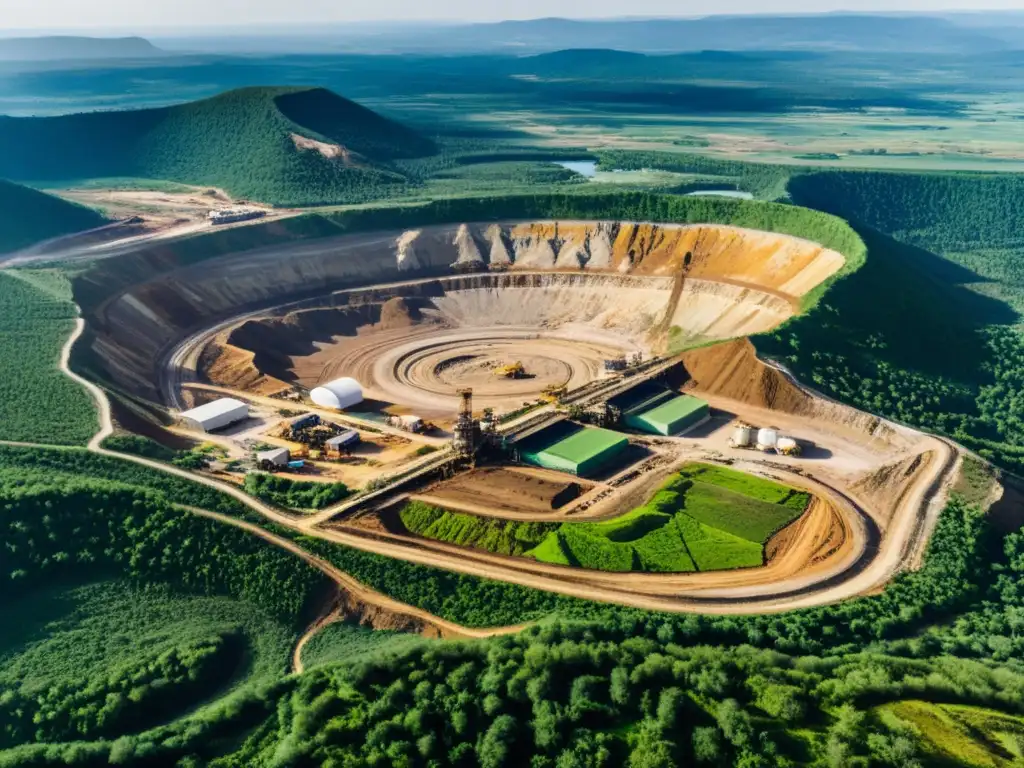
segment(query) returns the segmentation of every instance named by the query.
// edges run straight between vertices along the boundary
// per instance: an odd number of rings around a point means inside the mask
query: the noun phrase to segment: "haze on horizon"
[[[478,22],[550,17],[591,18],[662,16],[689,17],[729,14],[746,14],[854,12],[898,12],[1024,10],[1024,0],[855,0],[720,0],[712,6],[693,0],[634,0],[628,3],[621,0],[521,0],[514,6],[470,0],[441,0],[428,4],[404,0],[379,0],[371,4],[339,3],[335,0],[294,0],[288,4],[269,0],[156,0],[145,4],[134,0],[102,0],[96,3],[83,3],[79,0],[11,0],[0,19],[0,34],[86,31],[96,33],[129,31],[140,34],[153,31],[176,29],[200,30],[221,27],[240,29],[270,25],[300,26],[352,22],[378,22],[391,23],[437,21]]]

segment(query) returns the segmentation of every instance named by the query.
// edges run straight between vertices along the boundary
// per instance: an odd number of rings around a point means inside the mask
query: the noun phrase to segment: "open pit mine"
[[[919,562],[960,455],[952,444],[821,398],[757,355],[746,337],[774,329],[799,312],[807,294],[844,268],[841,254],[791,236],[712,225],[683,226],[623,222],[541,221],[449,225],[300,241],[192,264],[170,265],[156,252],[92,269],[86,280],[120,285],[118,293],[86,309],[93,368],[134,403],[147,403],[156,428],[189,437],[179,412],[227,397],[245,404],[237,424],[196,437],[219,445],[225,460],[206,472],[219,482],[240,484],[247,469],[263,469],[306,480],[344,483],[357,493],[325,511],[277,510],[275,519],[311,535],[397,558],[586,598],[672,611],[754,612],[823,604],[877,589],[901,569]],[[339,411],[310,402],[310,391],[342,381],[352,404]],[[537,524],[515,541],[495,545],[495,526]],[[456,543],[444,530],[477,531]],[[258,451],[263,465],[249,466]]]

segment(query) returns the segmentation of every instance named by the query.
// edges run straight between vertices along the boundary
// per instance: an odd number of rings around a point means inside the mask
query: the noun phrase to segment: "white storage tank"
[[[776,429],[770,428],[763,428],[758,431],[757,438],[757,445],[760,450],[766,451],[775,449],[778,441],[778,433]]]
[[[316,405],[326,408],[340,410],[349,408],[362,402],[364,398],[361,386],[354,378],[339,378],[310,391],[310,398]]]
[[[753,441],[753,428],[746,425],[739,425],[734,430],[730,441],[733,447],[744,448],[750,447]]]

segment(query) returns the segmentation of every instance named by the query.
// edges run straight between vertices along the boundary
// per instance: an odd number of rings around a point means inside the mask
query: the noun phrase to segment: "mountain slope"
[[[12,252],[39,242],[64,235],[101,226],[106,222],[100,214],[89,209],[23,186],[0,180],[0,227],[0,253]]]
[[[62,180],[121,176],[160,179],[222,187],[235,196],[281,205],[355,202],[386,196],[387,187],[403,184],[407,180],[388,165],[391,160],[432,154],[433,144],[411,130],[323,89],[281,88],[245,88],[200,101],[165,108],[131,111],[82,114],[43,118],[0,118],[0,146],[17,148],[0,156],[0,176],[20,180]]]
[[[104,38],[65,36],[45,36],[43,37],[25,37],[0,39],[0,60],[38,61],[84,59],[144,58],[167,55],[142,37]]]

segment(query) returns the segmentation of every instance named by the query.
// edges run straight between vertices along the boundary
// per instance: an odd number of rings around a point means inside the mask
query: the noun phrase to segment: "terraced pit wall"
[[[685,269],[689,277],[775,294],[776,298],[796,305],[816,287],[848,267],[839,253],[810,242],[776,234],[711,225],[684,226],[611,222],[550,221],[534,223],[455,224],[411,230],[325,238],[320,228],[297,227],[300,239],[289,238],[287,227],[274,233],[275,245],[243,249],[239,253],[188,263],[170,253],[149,251],[100,263],[74,278],[75,291],[89,322],[88,347],[75,363],[132,394],[158,401],[155,383],[161,352],[190,333],[241,312],[319,296],[338,289],[469,271],[499,270],[570,270],[605,274],[673,277]],[[720,286],[704,294],[727,292]],[[215,252],[228,247],[219,242]]]

